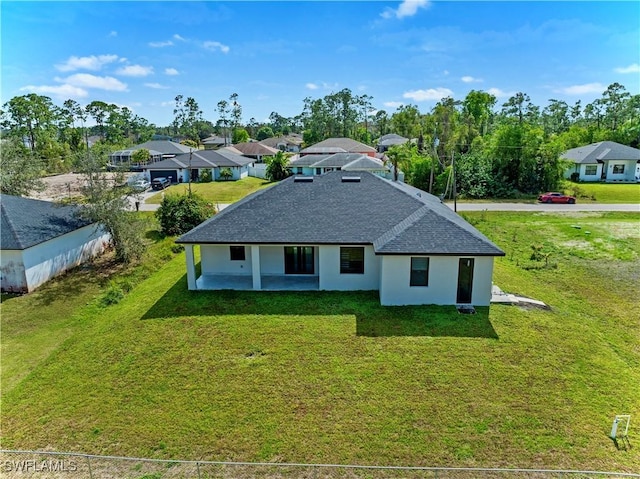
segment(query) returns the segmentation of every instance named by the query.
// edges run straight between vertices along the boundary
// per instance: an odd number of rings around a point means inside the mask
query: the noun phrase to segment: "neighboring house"
[[[300,151],[303,140],[301,135],[297,134],[290,134],[290,135],[274,137],[265,139],[259,142],[262,144],[269,147],[277,149],[281,151],[288,152],[297,153]]]
[[[162,140],[152,140],[127,149],[116,151],[109,155],[109,166],[116,167],[126,166],[128,167],[139,168],[147,164],[154,163],[186,153],[199,150],[172,141]],[[135,151],[146,148],[151,153],[148,161],[140,164],[134,163],[131,158]]]
[[[574,172],[578,173],[578,179],[585,182],[594,181],[617,182],[635,182],[640,181],[640,171],[638,167],[640,160],[640,149],[634,148],[611,141],[605,141],[570,149],[560,157],[573,163],[565,172],[565,177],[569,179]]]
[[[255,160],[242,156],[239,151],[229,147],[216,150],[201,150],[184,154],[156,163],[143,166],[143,171],[150,180],[160,177],[170,178],[172,182],[189,182],[189,172],[191,168],[191,181],[197,181],[204,170],[209,170],[214,180],[220,179],[220,174],[223,169],[227,169],[232,173],[231,180],[237,180],[248,176],[248,169]]]
[[[211,135],[211,136],[207,138],[202,141],[205,150],[213,150],[221,148],[231,144],[232,142],[230,136]]]
[[[380,154],[381,153],[388,151],[390,147],[407,143],[409,139],[396,134],[388,134],[382,136],[378,139],[377,150]]]
[[[3,292],[30,292],[53,277],[86,261],[103,252],[110,239],[96,224],[81,220],[75,215],[76,207],[68,206],[60,206],[50,202],[0,194],[1,223],[0,238],[0,284]]]
[[[330,138],[310,146],[300,151],[300,155],[302,156],[310,154],[323,154],[346,153],[360,153],[368,156],[375,157],[376,153],[376,149],[355,140],[348,138]]]
[[[389,169],[381,160],[359,153],[334,153],[336,154],[322,155],[312,154],[294,158],[289,161],[288,167],[293,174],[312,175],[319,175],[334,171],[367,171],[385,177],[389,174]]]
[[[461,304],[485,306],[490,304],[494,256],[504,256],[504,252],[434,196],[402,183],[392,182],[369,173],[332,172],[325,175],[313,177],[294,176],[246,197],[180,237],[176,242],[185,245],[187,262],[187,281],[189,290],[239,289],[245,290],[378,290],[382,305],[437,304]],[[196,278],[195,246],[200,248],[201,276]]]
[[[233,148],[241,152],[242,156],[254,159],[256,163],[263,163],[263,158],[276,155],[280,150],[265,145],[258,142],[246,142],[232,145]]]

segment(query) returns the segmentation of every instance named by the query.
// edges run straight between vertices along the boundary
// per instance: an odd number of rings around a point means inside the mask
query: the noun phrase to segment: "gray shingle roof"
[[[143,149],[154,150],[160,152],[164,155],[186,153],[190,151],[198,151],[192,148],[175,142],[163,140],[153,140],[137,145],[130,149],[136,150]]]
[[[381,160],[359,153],[336,153],[329,155],[306,155],[295,159],[289,162],[289,167],[295,167],[328,168],[341,168],[346,171],[354,171],[371,170],[375,171],[388,170]]]
[[[308,155],[291,159],[288,164],[289,167],[299,167],[310,166],[315,164],[333,155],[326,154],[328,155]]]
[[[244,155],[249,155],[254,156],[261,155],[272,156],[277,154],[280,150],[271,147],[257,142],[246,142],[232,145],[235,149],[239,151]]]
[[[196,152],[178,155],[174,158],[167,159],[162,161],[150,164],[143,167],[146,170],[158,170],[180,168],[188,168],[191,160],[191,168],[198,168],[235,167],[243,166],[254,162],[255,160],[232,152],[226,149],[221,149],[217,150],[200,150]]]
[[[216,135],[212,135],[202,141],[202,144],[207,145],[220,145],[231,144],[231,137],[229,136],[225,137]]]
[[[574,161],[574,163],[583,164],[595,164],[607,160],[636,160],[640,161],[640,149],[634,148],[611,141],[605,141],[571,149],[563,154],[562,158]]]
[[[1,221],[0,226],[0,250],[23,250],[36,245],[71,232],[90,224],[89,221],[79,219],[76,215],[77,207],[69,206],[60,206],[54,203],[40,200],[0,194]]]
[[[378,141],[378,146],[387,146],[398,145],[403,144],[409,141],[409,139],[396,134],[388,134],[381,137]]]
[[[402,184],[394,183],[367,172],[358,173],[359,182],[342,182],[342,176],[354,176],[353,173],[333,172],[317,177],[310,182],[298,182],[291,177],[269,188],[261,190],[228,207],[209,220],[179,238],[178,243],[209,244],[243,243],[249,244],[372,244],[378,254],[477,255],[499,256],[505,254],[481,233],[433,196]]]
[[[260,141],[259,143],[263,144],[263,145],[275,148],[280,144],[292,145],[297,146],[301,145],[303,142],[302,138],[297,136],[291,135],[286,136],[280,136],[268,138]]]
[[[361,157],[353,161],[346,165],[341,169],[344,171],[389,171],[389,170],[380,159],[374,158],[364,155],[361,156]]]
[[[327,153],[337,153],[341,152],[352,153],[374,153],[376,152],[375,148],[349,138],[329,138],[306,148],[300,151],[303,154],[316,153],[320,154]]]

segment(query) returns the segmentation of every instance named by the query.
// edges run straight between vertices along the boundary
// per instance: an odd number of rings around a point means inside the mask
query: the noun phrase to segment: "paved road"
[[[556,212],[573,212],[606,211],[640,212],[640,204],[619,204],[579,203],[571,205],[565,204],[522,203],[491,203],[485,202],[479,203],[459,202],[457,205],[457,211],[523,211]],[[139,209],[142,211],[154,211],[158,209],[159,204],[148,204],[143,202],[149,197],[158,193],[154,191],[149,191],[142,194],[142,200]],[[220,203],[218,206],[220,211],[229,205]],[[454,210],[453,202],[446,202],[447,206]],[[132,210],[134,207],[134,201],[132,198]]]
[[[457,211],[540,211],[545,212],[608,211],[640,212],[640,204],[623,204],[579,203],[571,205],[567,204],[520,203],[473,203],[461,202],[457,204]],[[447,202],[447,206],[454,210],[453,202]]]

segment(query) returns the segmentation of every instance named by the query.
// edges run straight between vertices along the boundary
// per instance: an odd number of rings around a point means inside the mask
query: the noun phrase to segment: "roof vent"
[[[294,182],[307,182],[305,183],[313,182],[313,177],[311,176],[298,176],[294,177]]]
[[[345,183],[352,183],[359,182],[361,181],[361,177],[357,176],[343,176],[342,178],[342,182]]]

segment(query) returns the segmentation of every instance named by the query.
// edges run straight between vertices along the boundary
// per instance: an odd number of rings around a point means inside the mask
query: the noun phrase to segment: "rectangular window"
[[[243,246],[230,246],[230,260],[233,261],[244,261],[245,259],[245,247]]]
[[[623,164],[614,164],[613,167],[613,174],[624,174],[624,169],[625,165]]]
[[[340,274],[364,274],[364,247],[340,247]]]
[[[428,286],[429,258],[423,257],[412,257],[411,260],[410,286]]]
[[[597,165],[586,165],[585,168],[585,175],[588,176],[596,175],[597,173]]]
[[[290,247],[284,247],[285,274],[314,274],[314,247],[294,246]]]

